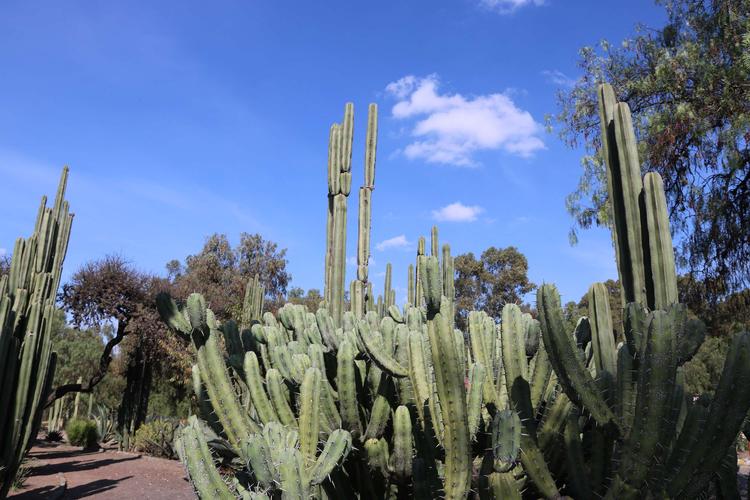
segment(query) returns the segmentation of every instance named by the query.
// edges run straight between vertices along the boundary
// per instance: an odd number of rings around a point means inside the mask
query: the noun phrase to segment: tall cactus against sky
[[[330,129],[328,155],[328,199],[326,263],[325,268],[325,298],[330,307],[336,326],[340,324],[344,308],[346,260],[347,200],[351,189],[351,165],[353,130],[353,104],[348,103],[345,108],[344,121],[340,124],[333,124]]]
[[[70,233],[73,215],[69,213],[69,203],[64,199],[68,170],[64,167],[53,207],[46,207],[47,198],[43,196],[37,217],[34,232],[28,239],[19,238],[14,247],[9,274],[0,278],[0,497],[4,497],[8,492],[19,466],[40,426],[44,400],[51,386],[57,355],[51,351],[51,330],[56,309],[55,302]]]
[[[377,108],[376,104],[370,104],[368,111],[368,123],[366,136],[365,167],[364,183],[359,192],[358,232],[357,249],[357,276],[352,288],[353,293],[351,298],[352,304],[352,310],[359,319],[364,316],[367,301],[372,299],[371,294],[368,294],[368,266],[370,254],[371,216],[372,193],[374,189],[377,136]]]

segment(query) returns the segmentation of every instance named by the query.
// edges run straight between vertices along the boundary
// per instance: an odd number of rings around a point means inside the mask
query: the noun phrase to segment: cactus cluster
[[[256,281],[249,283],[241,325],[229,321],[219,324],[201,295],[194,294],[180,307],[168,296],[158,297],[160,314],[175,331],[191,340],[197,357],[192,376],[201,419],[193,416],[179,434],[177,449],[200,498],[529,498],[628,498],[645,497],[691,498],[718,488],[724,497],[736,490],[735,472],[731,465],[734,442],[750,405],[750,333],[734,337],[715,396],[694,399],[683,390],[681,366],[692,357],[706,334],[701,322],[689,319],[685,307],[677,303],[674,259],[661,179],[654,173],[642,180],[627,105],[615,102],[611,87],[600,88],[603,136],[614,215],[618,267],[623,288],[625,342],[616,345],[606,291],[600,283],[589,289],[589,316],[580,320],[574,332],[565,331],[559,295],[553,285],[542,285],[537,294],[537,319],[514,304],[505,305],[500,322],[477,310],[468,314],[468,331],[460,332],[454,325],[454,268],[449,245],[439,246],[437,228],[432,231],[429,256],[424,237],[419,240],[415,265],[409,267],[407,304],[397,308],[388,264],[383,294],[375,300],[367,276],[377,122],[375,105],[369,107],[364,185],[360,190],[357,278],[350,284],[350,309],[344,300],[346,198],[350,190],[354,106],[347,104],[343,124],[331,127],[328,172],[329,181],[325,297],[316,311],[288,303],[275,315],[262,311],[262,289]]]
[[[69,212],[69,204],[64,199],[68,170],[66,166],[62,174],[53,207],[46,207],[46,197],[42,198],[33,235],[26,239],[20,238],[15,242],[9,274],[0,277],[0,498],[4,498],[8,492],[18,469],[41,424],[43,404],[53,379],[57,355],[51,349],[51,333],[57,289],[59,285],[63,261],[66,253],[73,216]]]

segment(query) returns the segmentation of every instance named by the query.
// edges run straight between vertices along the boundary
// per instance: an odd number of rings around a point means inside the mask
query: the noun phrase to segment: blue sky
[[[164,263],[199,251],[207,234],[221,231],[237,242],[240,232],[257,232],[287,248],[294,286],[322,288],[325,235],[327,137],[330,123],[341,119],[345,101],[355,102],[354,188],[362,184],[363,141],[368,102],[379,104],[380,124],[373,211],[373,282],[380,291],[386,261],[393,263],[399,300],[403,300],[407,265],[414,260],[416,241],[437,222],[443,242],[449,242],[455,254],[514,244],[528,257],[532,281],[557,283],[565,300],[578,300],[592,282],[617,277],[609,234],[601,229],[583,232],[576,248],[567,243],[571,223],[563,201],[578,181],[580,151],[568,149],[542,126],[545,114],[556,112],[555,91],[577,77],[577,49],[605,38],[616,43],[631,33],[637,21],[658,27],[664,13],[651,1],[467,0],[376,2],[283,2],[266,0],[199,2],[2,2],[0,15],[0,249],[10,250],[16,237],[30,233],[40,195],[53,195],[61,165],[71,166],[68,197],[76,215],[63,279],[86,261],[117,252],[145,271],[165,274]],[[356,255],[356,189],[349,200],[351,222],[348,255]]]

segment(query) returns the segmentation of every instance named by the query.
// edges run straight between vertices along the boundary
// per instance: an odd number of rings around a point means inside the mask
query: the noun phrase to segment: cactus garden
[[[565,155],[549,178],[527,179],[506,169],[501,181],[487,173],[485,152],[496,150],[531,164],[549,143],[515,91],[473,96],[441,92],[437,75],[396,79],[366,107],[337,95],[343,110],[312,155],[303,141],[295,148],[307,170],[254,171],[251,186],[232,173],[220,197],[205,188],[179,193],[182,180],[205,167],[189,162],[171,186],[120,182],[105,187],[84,178],[76,188],[76,164],[63,168],[53,201],[42,196],[31,235],[0,251],[0,497],[32,498],[367,499],[736,499],[747,495],[747,437],[750,433],[749,166],[748,144],[750,5],[741,0],[656,2],[670,21],[653,33],[640,30],[620,45],[581,49],[577,80],[551,69],[542,73],[558,85],[558,110],[547,125],[582,158],[581,180],[563,203],[574,220],[570,241],[578,240],[579,270],[554,243],[556,236],[538,216],[494,219],[486,207],[455,202],[432,212],[413,207],[447,189],[536,204],[547,211],[548,195],[567,170]],[[205,231],[204,214],[211,210],[290,242],[291,252],[259,234],[241,233],[238,245],[220,232],[206,238],[203,251],[167,263],[165,276],[114,252],[93,261],[88,253],[113,233],[93,231],[73,216],[82,191],[104,207],[108,198],[127,200],[135,245],[157,254],[185,229]],[[482,0],[473,12],[509,20],[538,9],[559,13],[557,1]],[[252,127],[256,147],[266,140],[274,158],[293,136],[266,122]],[[0,140],[0,179],[47,179],[48,168],[14,170]],[[236,187],[252,209],[275,211],[279,227],[265,227],[231,197]],[[304,254],[303,264],[293,270],[320,281],[307,290],[295,286],[287,264]],[[605,233],[604,247],[587,250],[582,231],[596,225]],[[430,170],[393,173],[394,158],[424,163]],[[534,232],[539,248],[493,246]],[[156,59],[177,50],[149,36],[148,49]],[[309,127],[322,139],[327,121],[313,112]],[[483,234],[455,230],[456,221],[475,222]],[[160,212],[137,205],[147,198],[172,207]],[[445,165],[462,166],[464,174],[446,182]],[[570,301],[571,282],[586,292],[578,302]],[[13,190],[0,187],[0,198],[15,204]],[[475,257],[479,240],[497,242]],[[99,206],[87,216],[117,217]],[[600,281],[582,282],[597,265]],[[197,66],[184,65],[186,83]],[[546,275],[533,268],[541,257]],[[73,256],[77,271],[63,266]]]

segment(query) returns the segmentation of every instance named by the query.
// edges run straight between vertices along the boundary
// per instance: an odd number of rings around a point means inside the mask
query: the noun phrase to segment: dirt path
[[[34,458],[31,463],[31,472],[22,489],[14,492],[10,495],[14,500],[47,499],[51,497],[69,499],[86,498],[97,499],[195,499],[191,485],[185,478],[183,467],[180,462],[113,451],[95,452],[82,452],[81,449],[65,445],[50,445],[45,443],[40,446],[33,447],[29,456]],[[61,477],[61,473],[66,483],[65,496],[59,497]]]

